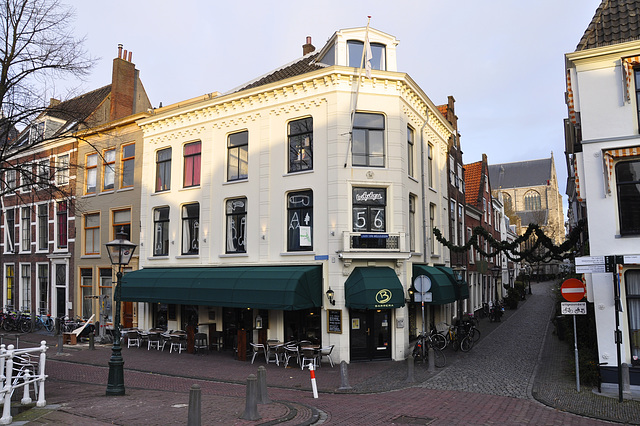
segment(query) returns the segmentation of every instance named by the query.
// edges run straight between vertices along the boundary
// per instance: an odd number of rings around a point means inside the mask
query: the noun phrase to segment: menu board
[[[327,330],[328,333],[337,333],[342,334],[342,310],[333,310],[329,309],[327,316],[328,325]]]

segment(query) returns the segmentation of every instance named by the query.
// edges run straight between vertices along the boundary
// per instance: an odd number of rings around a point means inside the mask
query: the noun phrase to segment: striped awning
[[[631,90],[633,77],[634,73],[633,71],[634,67],[640,65],[640,56],[635,56],[631,57],[622,58],[621,61],[623,66],[624,74],[625,92],[626,102],[631,102]]]
[[[574,105],[574,98],[571,79],[571,71],[567,70],[566,78],[567,96],[567,101],[569,118],[572,124],[577,124],[576,115]]]
[[[611,183],[613,176],[614,170],[614,161],[622,158],[627,157],[640,156],[640,146],[635,146],[633,147],[616,149],[606,150],[603,153],[603,157],[605,173],[605,189],[607,194],[611,194]]]

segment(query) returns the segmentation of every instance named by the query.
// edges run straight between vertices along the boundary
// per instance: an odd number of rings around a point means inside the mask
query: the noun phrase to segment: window
[[[348,58],[348,66],[357,68],[364,67],[363,60],[363,54],[364,42],[357,40],[347,40]],[[372,56],[371,63],[371,68],[375,70],[386,70],[386,47],[384,44],[376,43],[370,43]]]
[[[415,211],[416,213],[416,202],[417,196],[410,194],[409,197],[409,247],[411,252],[415,252],[416,235]]]
[[[167,256],[169,251],[169,207],[162,207],[154,209],[154,245],[153,256]]]
[[[6,184],[8,189],[11,190],[15,190],[17,186],[16,177],[16,171],[14,170],[7,170],[5,173]]]
[[[38,276],[37,277],[38,281],[38,285],[39,303],[40,312],[48,312],[49,288],[49,264],[38,264],[37,269]]]
[[[182,206],[182,255],[195,255],[199,253],[199,203],[193,203]]]
[[[461,164],[458,164],[457,167],[458,171],[457,176],[456,185],[462,193],[463,191],[464,193],[463,182],[463,169]]]
[[[97,212],[96,214],[88,214],[84,215],[85,249],[84,255],[94,255],[100,253],[100,216]]]
[[[21,169],[20,178],[21,179],[20,186],[21,192],[30,192],[33,182],[32,166],[29,164],[24,164]]]
[[[483,216],[484,222],[486,225],[487,221],[487,202],[486,198],[484,198],[482,199],[483,205]]]
[[[21,251],[25,252],[30,251],[31,247],[31,211],[29,207],[23,207],[21,210]]]
[[[14,289],[15,269],[14,265],[10,264],[5,264],[5,277],[6,289],[5,293],[6,297],[6,306],[14,307],[15,298],[14,293]]]
[[[525,194],[524,198],[525,204],[525,210],[541,210],[541,198],[539,193],[535,191],[530,191]]]
[[[469,249],[469,256],[468,254],[469,263],[475,263],[474,248],[474,247],[472,244]],[[471,239],[473,234],[472,233],[472,229],[468,227],[467,230],[467,241],[468,243]]]
[[[313,249],[313,191],[289,192],[287,199],[287,230],[287,251],[308,251]]]
[[[124,232],[127,239],[131,239],[131,209],[124,209],[122,210],[117,210],[113,212],[112,228],[112,236],[114,240],[119,232]]]
[[[101,300],[103,301],[104,305],[104,313],[107,318],[107,321],[113,321],[112,308],[112,281],[113,283],[112,271],[111,269],[101,268],[99,271],[99,277],[100,295],[103,296]]]
[[[37,181],[39,188],[46,188],[49,183],[49,159],[38,162],[37,167]]]
[[[39,204],[37,212],[37,220],[38,246],[38,250],[48,250],[48,241],[49,237],[48,232],[49,228],[48,223],[48,204]]]
[[[313,169],[313,121],[311,117],[295,120],[288,124],[289,165],[289,172],[294,172]]]
[[[427,170],[428,178],[428,184],[431,189],[433,186],[433,145],[429,144],[428,147],[428,172]]]
[[[67,230],[67,218],[68,214],[67,209],[67,201],[62,201],[57,203],[57,211],[56,215],[57,229],[57,248],[67,248],[68,237]]]
[[[408,173],[409,176],[414,177],[414,162],[415,154],[414,131],[411,127],[407,126],[407,151]]]
[[[31,264],[22,264],[21,267],[21,283],[20,287],[21,293],[21,298],[20,302],[22,311],[31,309]]]
[[[184,146],[184,187],[200,186],[201,162],[201,142],[192,142],[194,143],[189,143]]]
[[[97,182],[97,170],[98,154],[94,153],[86,156],[86,164],[85,168],[86,182],[85,192],[88,194],[96,192]]]
[[[134,185],[135,154],[135,143],[130,143],[132,144],[122,145],[122,178],[121,188],[130,187]]]
[[[248,176],[248,131],[232,134],[228,136],[228,163],[227,180],[230,181],[242,179],[246,179]]]
[[[617,163],[615,167],[620,227],[620,235],[640,234],[640,216],[637,214],[640,209],[640,159],[633,161],[626,161]]]
[[[640,126],[640,69],[634,69],[635,82],[636,94],[636,108],[638,108],[638,123]]]
[[[640,358],[640,270],[628,270],[624,276],[625,282],[629,323],[629,329],[631,356]]]
[[[352,140],[352,162],[354,166],[384,167],[385,158],[384,157],[384,116],[380,114],[364,113],[355,113]]]
[[[509,193],[503,192],[502,194],[503,198],[503,202],[504,208],[505,213],[513,212],[513,211],[512,199]]]
[[[15,252],[15,209],[11,208],[6,210],[5,214],[6,222],[6,227],[5,252]]]
[[[116,153],[115,149],[110,149],[103,152],[103,190],[113,190],[115,182],[115,161]]]
[[[463,225],[463,207],[461,203],[459,203],[458,206],[458,220],[457,225],[458,229],[457,236],[458,245],[462,246],[464,244],[463,241],[463,233],[462,229]]]
[[[56,174],[57,178],[56,181],[57,185],[67,185],[69,182],[69,155],[67,154],[57,156],[57,161],[56,168],[57,166]]]
[[[80,271],[80,282],[82,302],[82,316],[85,318],[89,318],[93,313],[93,298],[90,297],[94,295],[93,294],[92,269],[88,268],[82,268]]]
[[[240,198],[238,199],[227,200],[226,205],[226,223],[227,227],[226,250],[227,253],[246,253],[246,238],[247,204],[247,198]]]
[[[386,189],[382,188],[359,188],[353,187],[353,209],[352,213],[353,227],[353,232],[384,232],[386,228],[385,207],[386,209]]]
[[[429,227],[430,225],[429,232],[430,244],[431,254],[435,256],[435,239],[434,232],[436,212],[436,205],[432,203],[431,203],[429,208],[430,220]]]
[[[170,189],[171,183],[171,148],[164,148],[166,149],[159,150],[156,155],[156,192],[165,191]]]
[[[453,156],[449,156],[449,171],[450,183],[451,185],[455,185],[456,181],[455,170],[455,165]]]

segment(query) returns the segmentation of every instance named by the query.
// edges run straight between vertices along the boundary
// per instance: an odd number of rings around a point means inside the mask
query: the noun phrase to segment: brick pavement
[[[632,423],[640,417],[640,402],[631,400],[618,405],[617,400],[594,395],[587,388],[579,394],[566,385],[573,379],[562,373],[557,374],[557,359],[544,358],[550,349],[560,354],[547,327],[550,311],[544,309],[545,291],[549,284],[534,284],[534,293],[517,311],[507,311],[502,323],[481,322],[482,339],[468,354],[446,350],[448,365],[434,376],[421,365],[416,365],[416,385],[406,384],[406,362],[353,363],[349,365],[349,382],[354,389],[349,393],[335,392],[340,384],[339,368],[321,367],[316,374],[320,392],[319,399],[312,398],[308,370],[278,367],[273,364],[266,365],[269,396],[273,403],[258,406],[262,420],[251,422],[238,419],[244,411],[247,376],[255,373],[264,360],[254,363],[236,361],[225,351],[201,355],[179,354],[134,348],[124,350],[126,395],[121,397],[105,397],[110,347],[98,345],[92,352],[86,345],[64,348],[64,354],[57,355],[53,336],[44,336],[50,346],[47,363],[47,403],[59,405],[46,410],[33,409],[14,417],[15,422],[30,420],[29,424],[144,425],[186,424],[190,385],[198,383],[202,390],[202,424],[304,424],[319,423],[352,425],[393,424],[602,424],[603,420],[591,419],[564,412],[566,410],[599,418]],[[32,334],[21,337],[21,346],[39,341],[44,335]],[[538,327],[522,328],[535,318],[545,324],[546,340]],[[520,348],[506,347],[515,338],[537,343],[515,343]],[[542,342],[546,342],[544,354],[536,365]],[[531,398],[532,388],[534,395],[548,407]]]

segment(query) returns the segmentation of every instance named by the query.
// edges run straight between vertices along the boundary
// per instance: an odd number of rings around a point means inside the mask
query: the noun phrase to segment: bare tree
[[[62,4],[57,0],[4,0],[0,6],[0,120],[0,178],[2,182],[0,196],[37,182],[41,187],[46,185],[56,192],[56,181],[51,177],[57,164],[50,165],[47,169],[34,155],[31,160],[29,154],[75,130],[84,119],[80,111],[67,103],[49,102],[46,97],[56,95],[48,88],[54,88],[57,81],[67,78],[82,79],[86,76],[94,63],[83,48],[84,39],[75,38],[72,33],[73,9]],[[58,128],[45,129],[34,123],[41,115],[53,113],[58,119]],[[18,175],[23,176],[17,186],[6,180],[13,179]],[[44,178],[43,173],[49,173],[49,179]],[[74,127],[68,125],[74,122]]]

